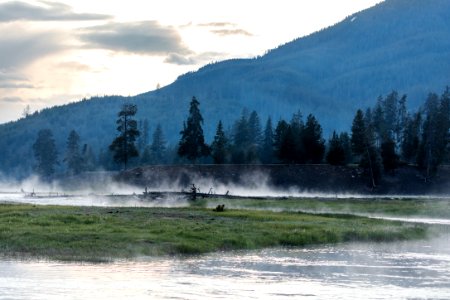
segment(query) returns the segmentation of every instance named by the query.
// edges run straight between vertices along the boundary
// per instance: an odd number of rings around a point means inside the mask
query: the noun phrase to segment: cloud
[[[254,35],[245,30],[241,29],[218,29],[216,30],[211,30],[212,33],[222,36],[237,35],[253,36]]]
[[[0,4],[0,22],[9,22],[21,20],[24,21],[78,21],[99,20],[110,19],[111,16],[100,14],[80,13],[76,13],[72,11],[71,7],[65,4],[47,1],[40,1],[41,5],[35,5],[19,1],[11,1]]]
[[[210,62],[218,58],[222,58],[225,54],[224,53],[212,52],[206,52],[198,54],[190,55],[185,56],[174,53],[169,54],[165,60],[163,62],[168,63],[180,65],[190,65],[201,64],[206,62]]]
[[[66,48],[61,42],[64,38],[61,33],[54,31],[31,32],[20,28],[16,26],[2,26],[0,29],[0,70],[7,70],[16,69],[23,66],[26,66],[40,58],[63,50]]]
[[[174,53],[172,53],[168,55],[164,61],[165,63],[169,63],[179,65],[193,65],[197,63],[196,59],[194,57],[190,57],[181,55]]]
[[[15,104],[17,103],[21,103],[24,101],[21,98],[17,97],[4,97],[0,98],[0,103],[11,103]]]
[[[29,89],[34,88],[34,86],[30,84],[24,83],[5,82],[0,82],[0,89]]]
[[[229,22],[211,22],[209,23],[204,23],[198,24],[198,26],[203,27],[210,27],[214,28],[210,30],[210,32],[218,35],[223,36],[238,35],[253,36],[253,34],[245,30],[240,28],[236,28],[237,24]]]
[[[29,83],[28,79],[20,75],[12,73],[5,73],[1,71],[0,72],[0,89],[25,89],[34,88],[34,86],[33,85]]]
[[[211,22],[209,23],[204,23],[198,24],[198,26],[205,27],[235,27],[236,25],[235,23],[227,22]]]
[[[113,22],[103,25],[80,29],[79,38],[86,43],[86,47],[133,53],[138,54],[163,55],[167,55],[171,53],[182,54],[188,54],[193,53],[183,43],[181,38],[177,31],[173,28],[160,25],[157,21],[145,21],[141,22],[121,23]]]
[[[83,72],[88,71],[92,71],[92,68],[89,66],[85,64],[75,61],[66,61],[56,65],[57,68],[59,69],[63,69],[71,71]]]

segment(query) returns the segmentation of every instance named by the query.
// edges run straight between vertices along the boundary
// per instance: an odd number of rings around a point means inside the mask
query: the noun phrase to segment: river
[[[450,226],[441,226],[442,235],[430,240],[412,241],[393,243],[351,243],[310,247],[302,249],[287,249],[283,248],[219,253],[186,258],[154,258],[144,257],[131,261],[119,261],[104,264],[68,263],[0,258],[0,299],[199,299],[282,299],[289,298],[320,299],[450,299]],[[100,205],[87,197],[68,197],[63,204]],[[12,195],[2,197],[3,201],[23,202],[21,197]],[[39,203],[54,204],[55,198],[39,198]],[[101,200],[102,205],[111,205],[110,200]]]

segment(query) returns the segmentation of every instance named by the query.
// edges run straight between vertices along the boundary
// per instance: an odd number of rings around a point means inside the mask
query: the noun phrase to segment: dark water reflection
[[[393,244],[368,244],[362,243],[315,247],[304,249],[271,249],[247,252],[217,253],[205,256],[186,258],[143,258],[132,262],[124,261],[107,264],[56,263],[52,262],[22,261],[4,259],[0,261],[0,299],[184,299],[272,299],[283,298],[334,299],[450,299],[450,234],[428,241],[405,242]]]

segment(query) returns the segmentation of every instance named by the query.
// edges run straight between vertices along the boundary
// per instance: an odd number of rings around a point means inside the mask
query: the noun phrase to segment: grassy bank
[[[219,199],[207,199],[203,204],[207,206],[213,206],[217,203],[222,203],[231,208],[282,211],[301,211],[323,213],[333,212],[334,213],[346,213],[351,214],[355,213],[394,216],[418,216],[436,218],[450,218],[450,199],[431,199],[385,198],[366,199],[350,198],[341,199],[323,198],[310,198],[262,199]]]
[[[267,211],[227,210],[221,213],[201,208],[113,208],[21,205],[4,204],[0,206],[0,254],[8,256],[27,256],[66,260],[102,261],[114,258],[128,258],[140,255],[162,255],[197,254],[222,250],[245,249],[279,246],[298,246],[349,241],[386,241],[421,238],[425,237],[427,229],[423,226],[348,216],[324,215],[312,215],[297,213],[278,213]]]

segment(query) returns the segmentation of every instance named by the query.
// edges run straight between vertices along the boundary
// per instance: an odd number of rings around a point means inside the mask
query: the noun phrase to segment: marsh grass
[[[336,243],[350,241],[389,241],[424,238],[427,232],[427,226],[341,215],[314,215],[290,212],[276,212],[257,210],[229,210],[219,213],[202,207],[179,208],[124,208],[44,206],[0,204],[0,255],[83,261],[107,261],[118,258],[130,258],[142,255],[150,256],[196,254],[218,251],[283,246],[304,246],[313,244]]]
[[[450,199],[444,199],[383,198],[365,199],[351,198],[343,199],[321,198],[303,198],[269,199],[224,199],[218,198],[216,199],[208,199],[209,202],[207,206],[211,207],[217,203],[225,204],[229,208],[251,209],[281,211],[302,211],[318,213],[340,213],[355,214],[353,213],[393,216],[412,216],[423,217],[450,218]]]

